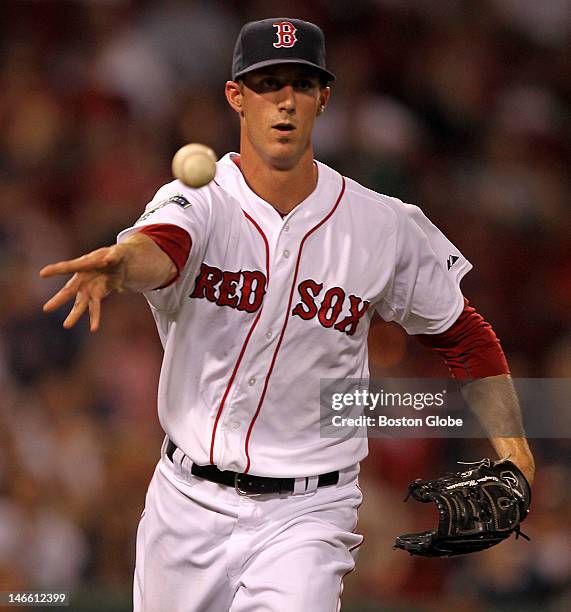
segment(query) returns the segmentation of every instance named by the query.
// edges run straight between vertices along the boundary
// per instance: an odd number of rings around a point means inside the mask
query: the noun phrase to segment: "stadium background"
[[[185,141],[205,142],[220,154],[238,148],[237,123],[223,96],[234,40],[243,21],[271,16],[295,16],[318,22],[326,31],[329,65],[338,78],[329,109],[317,122],[316,157],[374,189],[420,205],[475,265],[462,284],[465,294],[495,326],[516,377],[571,377],[571,261],[569,161],[570,145],[571,3],[567,0],[457,0],[251,1],[3,1],[0,22],[0,531],[0,591],[20,589],[70,589],[73,610],[129,610],[135,530],[162,437],[156,417],[155,397],[161,350],[150,312],[141,296],[112,296],[104,306],[102,331],[90,336],[84,322],[70,333],[60,327],[66,312],[43,316],[40,305],[61,283],[37,278],[41,266],[114,241],[117,231],[133,222],[159,185],[169,180],[170,155]],[[526,526],[532,542],[510,541],[488,552],[456,560],[420,560],[390,549],[396,533],[427,528],[435,517],[401,501],[408,480],[452,469],[457,458],[477,459],[490,453],[485,441],[373,440],[361,481],[366,493],[359,528],[366,536],[358,568],[346,581],[344,610],[559,610],[571,608],[570,440],[532,440],[538,463],[533,512]],[[371,372],[378,376],[445,376],[438,359],[396,328],[376,323],[371,334]]]

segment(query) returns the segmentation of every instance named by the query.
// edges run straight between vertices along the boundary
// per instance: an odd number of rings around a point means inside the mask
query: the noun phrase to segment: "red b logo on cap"
[[[285,21],[273,23],[273,25],[276,29],[276,34],[278,38],[278,41],[273,43],[274,48],[279,48],[283,47],[288,48],[293,47],[297,41],[295,34],[297,30],[291,22]]]

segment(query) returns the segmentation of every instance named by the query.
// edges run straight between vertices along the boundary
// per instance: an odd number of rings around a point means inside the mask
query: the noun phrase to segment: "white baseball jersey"
[[[315,191],[284,218],[249,188],[234,160],[238,155],[230,152],[218,162],[215,181],[200,189],[191,189],[176,180],[162,187],[135,225],[119,234],[119,242],[146,224],[165,223],[177,225],[187,231],[193,241],[189,259],[174,285],[146,293],[165,350],[158,392],[159,421],[167,434],[196,464],[216,464],[220,469],[277,477],[296,477],[320,474],[355,464],[367,455],[366,438],[335,439],[320,437],[320,378],[368,378],[367,332],[375,309],[385,321],[396,321],[411,334],[434,334],[447,330],[459,316],[465,304],[458,283],[471,266],[454,245],[426,218],[419,208],[373,192],[317,161],[318,179]]]

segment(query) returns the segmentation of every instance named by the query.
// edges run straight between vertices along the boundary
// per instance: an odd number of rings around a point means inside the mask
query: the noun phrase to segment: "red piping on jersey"
[[[212,431],[210,451],[210,463],[214,465],[214,449],[216,433],[218,424],[227,398],[234,381],[242,359],[250,339],[261,315],[263,303],[255,319],[250,328],[243,344],[230,378],[218,409]],[[269,243],[263,231],[255,220],[243,210],[244,215],[255,227],[263,238],[265,244],[266,258],[266,288],[270,278],[269,261]]]
[[[249,442],[253,428],[261,409],[267,391],[268,385],[285,332],[289,318],[301,257],[303,246],[308,237],[312,234],[331,217],[337,208],[343,196],[346,185],[345,177],[342,177],[342,187],[338,197],[331,211],[316,225],[305,235],[301,242],[298,253],[293,280],[284,322],[274,354],[266,377],[264,386],[258,406],[250,424],[246,438],[245,445],[245,452],[247,459],[247,465],[244,473],[248,473],[251,464],[251,460],[249,454]]]

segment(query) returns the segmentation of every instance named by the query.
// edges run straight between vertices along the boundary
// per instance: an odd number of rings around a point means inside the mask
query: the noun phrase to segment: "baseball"
[[[172,162],[172,170],[174,177],[178,179],[186,185],[193,188],[199,188],[209,183],[214,177],[216,173],[216,156],[213,150],[205,145],[197,143],[192,143],[184,146],[179,149],[174,156]]]

